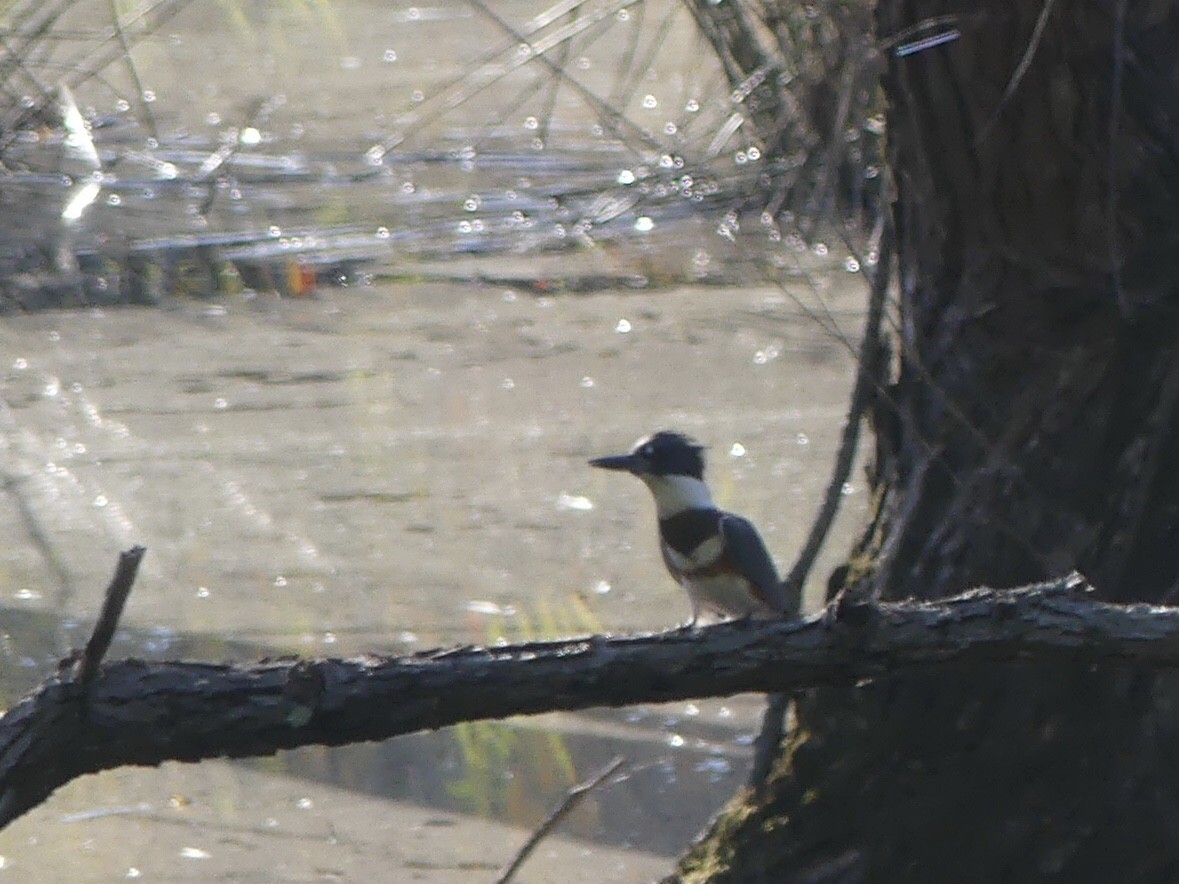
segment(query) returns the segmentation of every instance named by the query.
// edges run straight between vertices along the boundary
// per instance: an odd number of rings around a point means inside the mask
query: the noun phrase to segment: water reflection
[[[639,301],[627,293],[547,297],[423,283],[264,305],[225,299],[217,316],[200,308],[31,315],[0,325],[0,349],[14,356],[0,366],[9,493],[0,498],[0,515],[10,527],[0,578],[4,606],[3,689],[10,701],[85,639],[117,550],[138,541],[150,548],[113,655],[253,660],[265,655],[382,653],[591,631],[640,631],[672,627],[688,617],[686,599],[661,570],[647,498],[599,479],[584,463],[656,424],[676,425],[710,442],[717,502],[739,507],[758,523],[781,565],[801,542],[810,498],[824,486],[850,368],[840,351],[768,289],[679,289]],[[312,847],[355,871],[383,857],[381,827],[394,819],[449,870],[495,855],[495,867],[564,790],[615,753],[628,757],[629,778],[602,788],[548,846],[559,859],[592,842],[605,864],[624,844],[633,860],[621,880],[653,876],[741,781],[758,706],[756,697],[728,701],[482,724],[345,750],[306,750],[265,761],[116,772],[76,782],[0,836],[0,854],[55,879],[75,878],[74,859],[109,877],[162,871],[188,847],[208,852],[208,869],[250,867],[252,849],[310,860]],[[781,346],[773,369],[752,362],[769,329]],[[60,846],[54,855],[28,841],[35,832]],[[148,803],[152,811],[76,816]],[[615,331],[619,316],[632,317],[629,335]],[[860,292],[844,293],[849,319]],[[102,858],[82,845],[104,843]]]
[[[716,498],[756,521],[782,566],[797,547],[826,474],[852,368],[840,336],[857,327],[861,298],[857,282],[775,227],[700,213],[700,207],[755,180],[760,160],[734,125],[725,82],[680,3],[628,0],[538,12],[530,3],[501,3],[496,41],[471,3],[412,7],[365,1],[340,5],[253,5],[258,21],[238,32],[220,4],[191,4],[172,31],[137,46],[136,60],[160,100],[143,103],[97,81],[75,90],[102,165],[100,187],[65,233],[59,217],[94,170],[92,156],[66,169],[50,131],[11,145],[0,212],[22,219],[0,241],[0,259],[17,271],[9,298],[85,281],[84,301],[162,303],[167,309],[113,309],[6,317],[0,328],[0,442],[5,452],[0,515],[10,540],[0,552],[0,692],[9,704],[85,638],[118,550],[140,542],[150,549],[112,656],[252,660],[265,656],[385,653],[597,631],[656,631],[686,620],[687,601],[662,571],[642,490],[608,487],[584,462],[658,425],[678,426],[711,443]],[[758,699],[729,700],[473,724],[370,746],[300,750],[270,759],[110,773],[77,781],[0,836],[0,868],[28,882],[146,877],[485,880],[570,785],[617,753],[628,758],[625,776],[597,790],[528,865],[536,880],[634,880],[655,877],[742,780]],[[827,275],[785,291],[761,283],[762,263],[798,274],[800,260]],[[537,75],[536,46],[567,46],[565,76]]]
[[[560,3],[538,12],[534,4],[448,0],[428,9],[358,1],[343,7],[242,8],[181,2],[164,3],[169,30],[127,28],[136,53],[124,70],[105,70],[99,78],[70,69],[60,92],[64,131],[10,123],[0,215],[21,220],[6,228],[0,250],[0,272],[24,275],[20,290],[7,296],[16,305],[152,302],[178,293],[204,297],[246,289],[304,295],[318,285],[355,284],[367,278],[438,273],[433,263],[460,254],[540,254],[571,246],[634,246],[658,224],[693,219],[703,203],[726,204],[757,186],[756,147],[722,121],[736,119],[722,69],[687,9],[671,0]],[[69,58],[109,49],[110,33],[95,24],[111,12],[69,3],[52,43]],[[740,275],[740,260],[699,265],[698,278],[723,279]],[[62,72],[36,56],[20,74],[54,83]],[[561,279],[590,271],[576,265],[563,268]],[[232,45],[237,51],[209,53],[208,45]]]

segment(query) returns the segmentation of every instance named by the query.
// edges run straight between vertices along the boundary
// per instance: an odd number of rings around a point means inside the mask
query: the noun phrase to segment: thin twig
[[[760,791],[768,781],[778,749],[786,735],[786,721],[793,695],[789,693],[776,693],[767,695],[767,701],[759,732],[753,743],[753,758],[747,784],[756,791]]]
[[[893,585],[893,566],[902,542],[908,537],[918,506],[929,469],[936,462],[942,462],[943,450],[940,446],[935,450],[923,452],[907,479],[898,499],[903,502],[899,512],[890,522],[887,539],[877,554],[875,571],[867,591],[862,594],[874,600],[884,597],[884,593]]]
[[[880,369],[880,332],[891,270],[894,236],[891,221],[886,217],[875,271],[872,278],[868,313],[857,359],[857,373],[836,461],[822,506],[813,523],[807,541],[784,582],[787,605],[785,616],[791,619],[798,617],[801,610],[803,587],[833,523],[843,496],[843,489],[851,470],[857,449],[862,420],[872,397],[881,386]],[[768,779],[778,748],[786,733],[786,720],[791,698],[789,694],[770,694],[759,732],[754,742],[754,755],[748,782],[754,790],[760,789]]]
[[[891,270],[894,236],[891,222],[886,219],[881,239],[875,273],[872,277],[868,312],[857,358],[857,372],[835,464],[820,511],[812,525],[807,541],[784,582],[789,603],[788,616],[797,616],[800,609],[803,586],[829,532],[843,497],[843,490],[855,458],[863,416],[873,396],[882,384],[879,374],[880,333]]]
[[[586,795],[618,770],[625,761],[624,756],[616,756],[604,767],[588,779],[570,788],[561,802],[549,815],[521,847],[507,866],[503,869],[495,880],[495,884],[506,884],[512,879],[519,868],[539,844],[557,824],[583,800]]]
[[[981,129],[975,141],[976,148],[987,139],[1003,111],[1014,95],[1031,64],[1041,43],[1046,25],[1054,4],[1054,0],[1045,0],[1042,6],[1032,33],[1017,68],[1008,82],[1003,94],[987,122]]]
[[[121,553],[115,573],[107,589],[101,611],[93,632],[88,641],[78,664],[77,679],[84,687],[92,681],[112,641],[137,573],[139,565],[146,551],[143,546],[135,546]]]
[[[191,0],[157,0],[140,6],[119,25],[119,30],[109,29],[98,39],[95,47],[83,58],[75,59],[70,71],[61,81],[72,88],[98,75],[101,70],[119,58],[124,51],[119,39],[133,25],[137,26],[136,43],[152,34],[182,10]],[[54,97],[50,95],[27,107],[23,107],[12,117],[4,122],[3,133],[0,137],[0,154],[7,150],[20,136],[23,128],[31,119],[43,112]],[[24,59],[26,51],[50,30],[56,18],[41,23],[34,32],[19,35],[24,39],[15,46],[9,54]],[[11,65],[7,58],[0,61],[0,80]],[[53,15],[59,16],[64,12],[64,8]]]
[[[107,0],[114,30],[118,38],[127,70],[135,90],[136,103],[141,121],[145,126],[150,136],[158,142],[159,138],[159,133],[154,116],[148,103],[144,98],[146,91],[133,58],[132,46],[119,20],[120,15],[116,0]]]
[[[5,467],[0,469],[0,491],[6,491],[11,494],[21,520],[29,539],[57,583],[57,604],[64,607],[71,601],[75,590],[74,581],[64,557],[46,529],[31,499],[32,471],[25,468],[32,456],[24,451],[20,441],[19,426],[10,406],[0,399],[0,431],[7,435],[6,462]],[[59,650],[68,650],[68,645]]]
[[[1108,256],[1117,304],[1125,318],[1130,312],[1122,283],[1122,260],[1118,227],[1119,192],[1117,183],[1119,147],[1119,133],[1125,60],[1125,22],[1127,11],[1127,0],[1120,0],[1115,10],[1110,105],[1107,135],[1108,142],[1107,157],[1106,228]]]

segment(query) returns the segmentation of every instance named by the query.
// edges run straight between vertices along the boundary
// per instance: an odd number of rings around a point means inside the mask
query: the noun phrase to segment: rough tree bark
[[[127,660],[102,664],[143,550],[124,552],[91,641],[35,690],[0,715],[0,830],[75,777],[121,766],[264,755],[305,745],[336,745],[373,740],[470,721],[533,713],[850,684],[899,672],[972,662],[1023,660],[1046,663],[1138,665],[1179,669],[1179,608],[1100,604],[1079,575],[1020,590],[978,590],[938,603],[849,604],[846,629],[819,615],[806,620],[738,622],[644,636],[595,636],[485,648],[469,647],[429,651],[407,656],[346,659],[272,659],[251,665]]]
[[[1179,608],[1100,604],[1079,575],[1016,590],[976,590],[940,603],[845,604],[845,629],[821,615],[806,620],[733,622],[707,628],[628,637],[596,636],[484,648],[468,647],[429,651],[403,657],[267,660],[253,665],[188,662],[103,661],[144,549],[124,552],[96,628],[85,649],[63,661],[57,673],[0,716],[0,830],[74,777],[122,766],[262,755],[306,745],[344,745],[471,721],[532,713],[849,684],[894,673],[970,662],[1029,661],[1047,663],[1138,665],[1179,669]]]
[[[1107,0],[1052,1],[878,0],[877,19],[881,41],[926,22],[961,31],[958,40],[887,62],[888,146],[896,187],[900,306],[894,383],[878,397],[873,483],[878,509],[852,561],[850,591],[891,597],[948,595],[977,584],[1015,585],[1078,568],[1107,600],[1173,601],[1179,592],[1179,211],[1179,52],[1179,10],[1172,4]],[[738,800],[680,866],[680,880],[789,881],[1179,881],[1178,684],[1174,677],[1126,671],[962,667],[955,672],[882,679],[853,690],[822,689],[799,703],[797,730],[762,797]]]

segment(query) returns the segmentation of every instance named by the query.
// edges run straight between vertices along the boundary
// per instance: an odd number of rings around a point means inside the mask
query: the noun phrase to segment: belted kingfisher
[[[765,545],[751,521],[716,508],[703,477],[704,467],[703,446],[689,436],[664,429],[638,440],[629,454],[602,457],[591,460],[590,465],[605,469],[629,472],[644,481],[655,499],[663,560],[672,577],[687,591],[693,608],[689,626],[693,626],[703,612],[730,618],[783,616],[787,595]]]

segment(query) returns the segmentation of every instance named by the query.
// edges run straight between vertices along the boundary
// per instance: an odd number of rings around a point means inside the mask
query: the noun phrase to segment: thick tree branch
[[[334,745],[385,738],[462,722],[552,711],[672,701],[747,692],[776,692],[838,684],[950,662],[1020,661],[1179,667],[1179,609],[1102,604],[1086,598],[1084,582],[1076,577],[1015,591],[981,590],[936,604],[914,602],[854,605],[802,621],[725,623],[705,629],[631,637],[591,637],[490,648],[467,647],[394,658],[270,660],[251,665],[126,660],[104,665],[86,687],[66,672],[49,679],[0,718],[0,826],[7,824],[76,776],[119,766],[259,755],[310,744]]]

